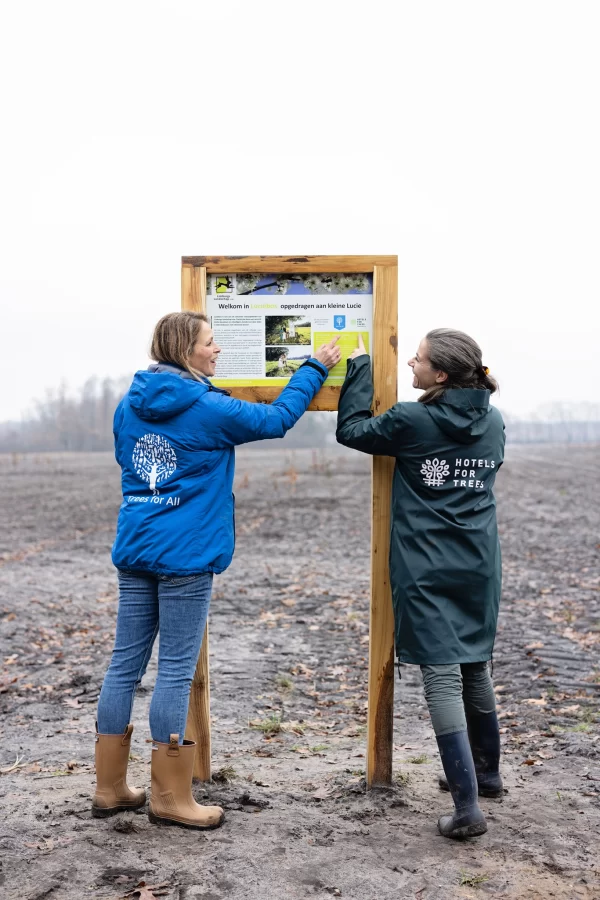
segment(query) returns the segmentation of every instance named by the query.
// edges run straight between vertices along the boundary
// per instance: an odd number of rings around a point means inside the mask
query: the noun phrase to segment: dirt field
[[[214,784],[195,786],[196,797],[224,805],[228,819],[221,830],[205,833],[151,826],[144,812],[95,821],[90,815],[95,704],[111,649],[116,609],[115,578],[109,555],[119,501],[118,469],[109,454],[3,457],[3,518],[0,536],[2,671],[0,686],[1,897],[12,900],[142,897],[269,900],[340,897],[362,900],[436,900],[492,896],[538,900],[600,897],[600,700],[599,446],[510,447],[497,484],[504,559],[504,596],[493,668],[504,740],[502,766],[508,791],[502,801],[481,801],[490,829],[482,838],[459,844],[437,835],[436,820],[452,803],[436,786],[440,765],[416,667],[404,666],[395,697],[394,789],[364,791],[369,539],[369,459],[349,451],[239,451],[236,482],[238,534],[235,563],[215,581],[211,619]],[[148,707],[155,675],[154,659],[135,703],[131,782],[149,785]],[[160,890],[132,893],[142,880]]]

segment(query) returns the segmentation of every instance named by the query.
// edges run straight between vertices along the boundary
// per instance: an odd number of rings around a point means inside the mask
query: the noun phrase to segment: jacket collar
[[[175,364],[171,364],[160,362],[149,365],[147,371],[152,373],[165,374],[165,373],[178,375],[184,379],[196,381],[190,373],[185,369]],[[231,392],[225,389],[219,388],[213,385],[211,381],[207,377],[203,377],[202,381],[196,383],[202,383],[207,385],[210,390],[230,396]]]
[[[172,364],[159,362],[149,365],[147,371],[154,373],[168,373],[178,375],[184,379],[195,380],[191,374],[182,367]],[[209,385],[208,379],[205,379]]]

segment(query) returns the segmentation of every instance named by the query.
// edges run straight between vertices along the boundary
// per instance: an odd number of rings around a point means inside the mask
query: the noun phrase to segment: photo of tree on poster
[[[311,323],[304,316],[265,316],[265,343],[269,345],[276,344],[302,344],[306,345],[311,343]]]
[[[311,357],[311,352],[294,346],[281,346],[277,347],[265,347],[265,373],[267,377],[289,377],[294,374],[297,370],[305,361]]]

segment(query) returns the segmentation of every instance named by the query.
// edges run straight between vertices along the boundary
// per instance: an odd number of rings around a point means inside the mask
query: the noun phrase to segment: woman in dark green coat
[[[499,411],[490,405],[490,396],[498,386],[483,363],[478,343],[462,332],[445,328],[429,332],[408,364],[413,369],[413,387],[424,391],[417,402],[398,403],[379,417],[371,414],[373,391],[370,361],[362,343],[348,360],[347,376],[339,400],[337,439],[341,444],[371,454],[396,457],[392,497],[390,571],[395,621],[395,647],[399,662],[418,664],[422,670],[426,697],[446,777],[439,786],[451,792],[455,806],[454,814],[441,817],[437,825],[444,836],[460,838],[484,833],[488,828],[476,796],[502,796],[503,790],[499,769],[500,744],[494,693],[488,666],[493,652],[501,587],[501,562],[493,488],[496,474],[504,459],[504,425]]]

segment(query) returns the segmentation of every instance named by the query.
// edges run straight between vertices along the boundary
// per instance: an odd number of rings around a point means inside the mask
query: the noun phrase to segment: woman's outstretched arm
[[[271,404],[252,403],[227,396],[220,392],[210,392],[206,400],[209,405],[210,415],[210,439],[215,448],[224,448],[264,439],[281,438],[301,417],[327,377],[329,369],[340,359],[340,352],[336,345],[337,337],[317,351],[316,355],[299,368],[277,399]]]
[[[340,394],[336,435],[337,441],[341,444],[360,451],[374,455],[398,456],[406,429],[401,403],[397,404],[380,416],[374,417],[371,409],[373,398],[373,386],[369,356],[364,353],[348,359],[347,375]]]

